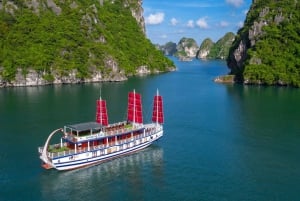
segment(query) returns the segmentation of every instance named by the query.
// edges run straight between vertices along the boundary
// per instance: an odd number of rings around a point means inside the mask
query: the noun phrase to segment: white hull
[[[157,140],[163,136],[163,127],[162,125],[164,121],[163,114],[162,97],[157,93],[154,97],[152,119],[152,123],[143,124],[142,108],[141,99],[141,95],[134,91],[128,93],[127,121],[119,122],[112,124],[108,124],[108,119],[106,105],[106,101],[101,99],[96,101],[96,122],[86,122],[69,125],[65,125],[63,128],[54,130],[48,137],[43,147],[39,147],[40,158],[43,162],[43,167],[47,169],[54,168],[58,170],[69,170],[97,164],[118,157],[138,151],[147,147],[153,142]],[[58,133],[63,134],[58,144],[49,144],[53,136]]]
[[[52,160],[44,161],[42,155],[39,157],[50,166],[58,170],[70,170],[98,164],[118,157],[136,152],[150,146],[153,142],[157,140],[163,136],[163,130],[161,130],[148,136],[143,138],[139,139],[123,144],[111,146],[104,148],[92,148],[88,151],[84,151],[76,154],[68,154],[58,157],[54,157]]]

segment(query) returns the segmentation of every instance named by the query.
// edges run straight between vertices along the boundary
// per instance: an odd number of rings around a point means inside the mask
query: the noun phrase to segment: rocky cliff
[[[161,50],[162,51],[164,55],[172,56],[173,55],[177,52],[177,44],[173,42],[169,42],[164,45],[157,45],[157,49]]]
[[[176,47],[177,51],[175,55],[176,56],[177,56],[182,60],[189,60],[196,57],[197,52],[199,48],[195,40],[191,38],[187,38],[183,37],[178,43]]]
[[[284,0],[280,1],[272,0],[254,0],[245,20],[244,27],[239,30],[231,48],[227,62],[232,74],[235,75],[235,81],[247,84],[284,85],[288,85],[300,87],[300,28],[299,24],[300,18],[300,2],[296,0]]]
[[[65,1],[43,0],[24,0],[14,1],[6,0],[0,2],[0,45],[3,49],[0,53],[0,86],[22,86],[64,83],[96,82],[101,81],[119,81],[126,80],[129,75],[154,73],[173,70],[174,66],[173,62],[164,57],[145,37],[145,25],[143,15],[142,0],[127,0],[113,1],[107,0]]]
[[[169,42],[164,45],[156,45],[156,47],[166,55],[179,57],[180,60],[189,61],[193,59],[193,58],[202,59],[226,59],[235,36],[232,32],[228,32],[221,38],[215,43],[209,38],[204,39],[199,48],[195,40],[191,38],[187,38],[183,37],[177,44],[173,42]]]
[[[197,58],[202,59],[225,59],[228,57],[229,51],[230,46],[231,47],[233,40],[234,42],[235,35],[231,32],[229,32],[227,33],[215,43],[210,39],[208,38],[204,40],[200,46],[199,50],[197,54]]]
[[[208,54],[209,56],[210,51],[214,44],[214,42],[209,38],[205,38],[207,39],[204,39],[200,46],[199,50],[196,57],[199,59],[207,59]]]
[[[233,32],[228,32],[220,39],[214,44],[210,50],[209,55],[208,53],[207,58],[212,59],[227,59],[227,58],[229,54],[229,50],[235,38],[235,34],[231,33]]]

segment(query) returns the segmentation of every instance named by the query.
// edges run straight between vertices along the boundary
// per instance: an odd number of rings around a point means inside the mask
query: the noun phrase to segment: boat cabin
[[[96,122],[84,122],[86,123],[82,123],[70,125],[64,126],[64,133],[72,134],[78,137],[82,136],[91,135],[95,134],[100,133],[103,127],[102,125]]]
[[[145,130],[144,126],[134,125],[131,123],[123,121],[125,122],[120,122],[115,124],[111,124],[107,126],[103,126],[96,122],[88,122],[70,125],[64,126],[64,131],[65,135],[62,139],[62,143],[67,143],[64,145],[71,149],[85,149],[90,150],[91,146],[92,147],[98,146],[98,148],[109,146],[119,145],[125,143],[127,143],[133,139],[140,138],[144,136],[144,130]]]

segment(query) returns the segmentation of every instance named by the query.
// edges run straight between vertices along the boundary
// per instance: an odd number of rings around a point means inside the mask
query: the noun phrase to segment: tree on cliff
[[[109,76],[114,69],[117,73],[122,72],[126,75],[131,75],[135,74],[138,67],[145,66],[152,72],[161,71],[167,71],[169,66],[174,66],[173,62],[163,56],[145,36],[143,28],[143,20],[133,18],[133,12],[140,9],[140,4],[136,1],[121,0],[119,1],[98,1],[92,0],[80,1],[76,0],[72,1],[58,1],[48,0],[28,1],[21,0],[17,1],[4,1],[0,3],[0,45],[1,49],[0,58],[0,81],[5,82],[9,82],[14,80],[17,72],[21,71],[25,77],[29,70],[33,70],[37,72],[51,83],[55,76],[68,76],[72,70],[76,73],[76,77],[80,80],[84,80],[93,76],[96,72],[101,72],[102,76]]]
[[[227,61],[228,65],[231,69],[231,74],[235,75],[236,81],[248,84],[283,85],[287,85],[300,87],[300,11],[300,2],[287,0],[278,1],[274,0],[255,0],[252,5],[247,15],[244,25],[244,27],[239,30],[229,54]]]

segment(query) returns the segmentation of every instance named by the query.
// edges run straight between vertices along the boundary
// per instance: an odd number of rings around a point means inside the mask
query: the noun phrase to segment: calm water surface
[[[35,200],[68,200],[72,201],[91,200],[225,200],[300,200],[300,93],[299,89],[264,87],[247,87],[217,84],[212,81],[215,76],[229,72],[223,61],[202,61],[182,62],[175,60],[179,71],[153,76],[132,78],[126,82],[112,83],[0,89],[0,201]],[[37,151],[37,147],[43,144],[51,131],[64,125],[95,120],[95,101],[99,96],[102,87],[102,98],[107,99],[109,119],[110,123],[126,119],[127,92],[133,89],[142,94],[145,121],[150,119],[152,99],[158,87],[164,98],[165,124],[165,136],[154,145],[136,154],[118,159],[93,167],[66,172],[48,171],[41,169]]]

